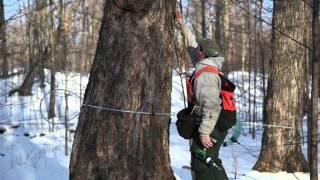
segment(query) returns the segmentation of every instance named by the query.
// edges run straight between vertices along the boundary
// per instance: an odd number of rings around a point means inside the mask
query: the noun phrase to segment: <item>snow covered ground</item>
[[[3,96],[11,89],[18,86],[22,81],[22,76],[15,76],[5,80],[0,80],[0,132],[2,127],[7,131],[0,135],[0,179],[7,180],[61,180],[68,179],[68,169],[73,136],[77,121],[76,115],[79,111],[83,94],[88,80],[88,76],[82,76],[76,73],[71,73],[65,74],[57,73],[56,110],[58,117],[54,119],[54,126],[46,120],[47,109],[49,102],[49,93],[50,88],[48,82],[43,90],[36,83],[33,88],[33,96],[23,97],[16,96],[8,97]],[[230,179],[257,179],[267,180],[282,179],[287,180],[294,179],[309,179],[309,174],[301,173],[290,174],[285,172],[275,173],[261,173],[251,170],[255,163],[260,152],[262,128],[257,128],[258,133],[256,138],[252,139],[250,135],[245,135],[249,131],[244,125],[239,141],[241,145],[236,144],[221,148],[220,156]],[[177,132],[175,125],[176,117],[173,116],[170,128],[170,149],[171,165],[177,179],[186,180],[191,180],[190,170],[186,167],[190,167],[190,154],[188,141],[180,137]],[[173,73],[172,100],[171,112],[177,112],[184,107],[180,81],[180,77]],[[246,81],[247,74],[243,75],[238,72],[233,72],[230,77],[238,84],[240,88],[248,88]],[[64,124],[66,115],[70,118],[67,134],[67,141],[65,141],[66,133]],[[241,102],[245,102],[241,99],[237,105],[244,111],[247,109]],[[66,93],[67,95],[69,112],[65,111],[66,104],[65,103]],[[303,143],[302,148],[306,155],[307,145]],[[257,96],[261,95],[261,91],[256,91]],[[240,114],[242,119],[245,119],[245,114]],[[46,77],[50,77],[48,72],[46,72]],[[257,112],[263,110],[258,107]],[[239,90],[236,95],[241,95]],[[242,79],[245,83],[241,84]],[[242,84],[246,87],[241,87]]]

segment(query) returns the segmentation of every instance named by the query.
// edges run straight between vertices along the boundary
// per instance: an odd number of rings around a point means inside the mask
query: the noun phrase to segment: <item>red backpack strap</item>
[[[191,80],[192,82],[192,77],[191,77],[187,79],[186,82],[186,88],[187,90],[188,102],[190,102],[191,104],[192,100],[192,95],[193,97],[192,88],[192,84]]]
[[[222,73],[217,69],[211,66],[206,66],[202,68],[195,72],[194,76],[193,77],[193,78],[197,78],[198,77],[204,72],[211,72],[215,74],[219,74],[218,75]]]

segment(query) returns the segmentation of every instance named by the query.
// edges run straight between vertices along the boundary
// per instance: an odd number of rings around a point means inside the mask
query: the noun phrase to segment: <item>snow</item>
[[[49,97],[50,85],[47,83],[44,89],[39,88],[39,84],[33,85],[33,96],[21,97],[15,94],[11,97],[3,96],[11,89],[18,86],[22,81],[23,76],[16,76],[6,79],[0,79],[0,127],[4,127],[7,131],[3,134],[0,134],[0,179],[7,180],[40,180],[44,179],[53,180],[65,180],[69,178],[69,165],[70,155],[73,138],[73,133],[68,130],[68,142],[67,155],[65,155],[65,129],[64,122],[66,116],[65,109],[65,94],[67,94],[69,111],[67,114],[71,120],[69,122],[69,130],[75,130],[77,121],[76,116],[79,112],[82,97],[89,77],[76,73],[56,73],[57,90],[56,95],[56,106],[57,118],[49,120],[51,122],[55,121],[54,127],[49,123],[46,117],[49,101]],[[287,180],[294,179],[309,179],[309,173],[295,173],[295,174],[283,172],[275,173],[263,173],[251,170],[257,160],[260,152],[262,128],[257,128],[258,133],[256,139],[252,139],[247,133],[248,129],[244,126],[239,141],[241,145],[236,144],[221,148],[220,157],[230,179],[258,179],[266,180],[283,179]],[[189,142],[178,135],[175,125],[176,117],[172,116],[172,123],[170,127],[170,145],[169,150],[172,168],[177,179],[186,180],[191,180]],[[177,112],[184,108],[180,77],[174,72],[172,78],[172,93],[171,112]],[[229,77],[232,80],[237,84],[238,88],[236,95],[240,96],[242,90],[247,90],[249,87],[247,80],[250,73],[232,72]],[[241,112],[240,117],[245,120],[248,109],[245,105],[245,98],[249,98],[247,95],[241,97],[237,105]],[[261,98],[256,99],[260,107],[257,108],[258,114],[262,113],[261,104]],[[306,156],[307,147],[305,143],[301,146]],[[46,71],[46,81],[49,82],[50,72]],[[258,89],[261,89],[261,78],[258,78]],[[262,97],[262,92],[258,90],[255,95]],[[252,84],[250,93],[254,93]],[[12,125],[20,125],[16,128]]]

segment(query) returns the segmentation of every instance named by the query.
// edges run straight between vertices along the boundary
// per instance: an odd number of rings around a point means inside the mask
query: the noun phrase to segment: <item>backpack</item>
[[[188,103],[188,107],[180,111],[177,115],[177,120],[176,124],[179,135],[186,139],[191,139],[197,132],[198,128],[201,123],[201,116],[197,115],[193,113],[193,108],[195,103],[194,100],[195,99],[192,90],[194,79],[198,78],[203,72],[210,72],[216,74],[218,74],[221,80],[221,85],[220,98],[222,102],[220,107],[222,107],[216,126],[220,131],[225,131],[229,129],[236,124],[236,111],[235,100],[234,95],[235,85],[225,77],[222,74],[219,70],[211,66],[205,66],[192,74],[186,81],[187,89]]]
[[[188,106],[188,107],[179,111],[177,115],[177,119],[176,124],[179,135],[185,139],[191,139],[196,136],[197,130],[201,122],[201,116],[196,115],[196,113],[193,113],[193,106]]]

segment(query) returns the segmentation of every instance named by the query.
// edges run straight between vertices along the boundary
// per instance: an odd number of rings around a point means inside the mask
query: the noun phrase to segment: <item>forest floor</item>
[[[17,87],[22,81],[22,76],[15,76],[8,79],[4,79],[0,80],[0,179],[7,180],[65,180],[69,179],[69,163],[74,131],[76,127],[77,117],[81,104],[81,100],[89,77],[75,73],[69,73],[67,74],[57,73],[56,108],[56,113],[57,117],[53,120],[46,120],[47,109],[49,102],[49,94],[50,88],[49,83],[46,83],[46,88],[41,89],[37,83],[33,87],[33,96],[20,97],[16,94],[11,97],[6,97],[5,94],[13,88]],[[255,179],[264,180],[285,179],[283,180],[309,179],[309,173],[297,173],[293,174],[284,172],[276,173],[262,173],[251,170],[257,160],[260,152],[263,127],[258,124],[256,130],[256,136],[254,140],[249,132],[249,126],[244,124],[242,128],[242,133],[239,139],[240,144],[235,144],[220,148],[220,157],[230,179]],[[178,135],[175,125],[176,117],[172,116],[172,122],[170,128],[170,155],[172,168],[177,179],[186,180],[191,180],[189,142]],[[242,121],[246,119],[247,110],[246,101],[247,95],[241,95],[241,91],[249,87],[248,82],[248,74],[242,74],[239,72],[233,72],[228,76],[238,85],[239,89],[236,93],[238,97],[237,105],[239,112],[239,116]],[[173,73],[172,82],[172,101],[171,112],[177,112],[184,107],[181,88],[180,77]],[[255,111],[258,119],[261,118],[261,96],[262,92],[258,90],[254,91],[252,90],[251,94],[256,94],[258,106]],[[67,95],[68,101],[68,110],[67,114],[70,120],[66,132],[64,122],[66,116],[65,106],[65,95]],[[305,156],[307,151],[307,144],[303,142],[301,146]],[[306,128],[305,124],[303,128],[303,137],[306,136]],[[50,73],[46,71],[47,82],[49,82]],[[257,89],[261,88],[261,83],[259,83]],[[67,131],[67,141],[65,141],[65,135]],[[5,132],[1,133],[1,129],[5,129]]]

